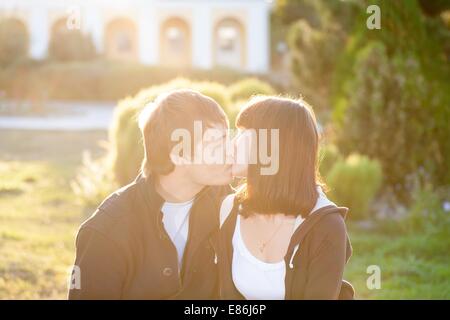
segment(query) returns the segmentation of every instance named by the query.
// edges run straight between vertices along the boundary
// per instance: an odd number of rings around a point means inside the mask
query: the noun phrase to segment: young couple
[[[162,95],[144,110],[139,119],[145,148],[145,157],[141,171],[135,181],[110,195],[81,227],[76,239],[76,257],[68,299],[352,299],[354,294],[352,286],[343,280],[344,267],[352,252],[344,221],[347,209],[336,205],[327,199],[320,186],[317,165],[319,138],[314,112],[302,101],[276,97],[259,97],[251,99],[238,115],[236,122],[239,133],[234,139],[231,154],[223,147],[227,145],[229,122],[222,108],[212,99],[193,90],[177,90]],[[277,129],[277,140],[269,139],[269,150],[277,150],[277,171],[265,175],[260,157],[251,162],[262,136],[245,134],[262,129]],[[189,141],[193,152],[174,152],[178,143],[173,133],[181,129],[195,137],[195,125],[199,120],[205,128],[216,129],[224,134],[207,136],[204,129],[202,135]],[[212,163],[188,161],[201,149],[224,155],[224,160]],[[245,177],[244,182],[234,190],[229,185],[234,177]]]

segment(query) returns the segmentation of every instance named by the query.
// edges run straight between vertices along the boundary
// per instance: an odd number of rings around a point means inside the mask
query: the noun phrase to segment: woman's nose
[[[236,155],[236,145],[234,139],[232,139],[228,142],[228,146],[226,149],[226,163],[229,164],[234,164]]]

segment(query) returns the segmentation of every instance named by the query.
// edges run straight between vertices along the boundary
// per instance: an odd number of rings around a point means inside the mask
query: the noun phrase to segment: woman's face
[[[254,140],[252,136],[252,130],[239,129],[238,135],[234,138],[234,160],[232,168],[232,173],[233,177],[247,177],[249,162],[250,164],[251,147]]]

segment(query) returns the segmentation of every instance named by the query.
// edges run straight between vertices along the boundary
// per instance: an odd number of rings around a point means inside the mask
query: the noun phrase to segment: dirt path
[[[114,103],[84,102],[80,103],[76,102],[59,102],[55,101],[46,103],[45,110],[42,110],[41,114],[23,114],[18,110],[24,107],[20,105],[14,105],[10,102],[1,104],[4,110],[0,115],[0,129],[40,130],[76,131],[97,130],[105,130],[108,128],[113,116]]]

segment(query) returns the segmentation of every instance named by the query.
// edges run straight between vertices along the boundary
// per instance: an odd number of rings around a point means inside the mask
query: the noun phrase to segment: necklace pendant
[[[265,249],[266,244],[264,243],[260,245],[259,248],[259,249],[262,254]]]

